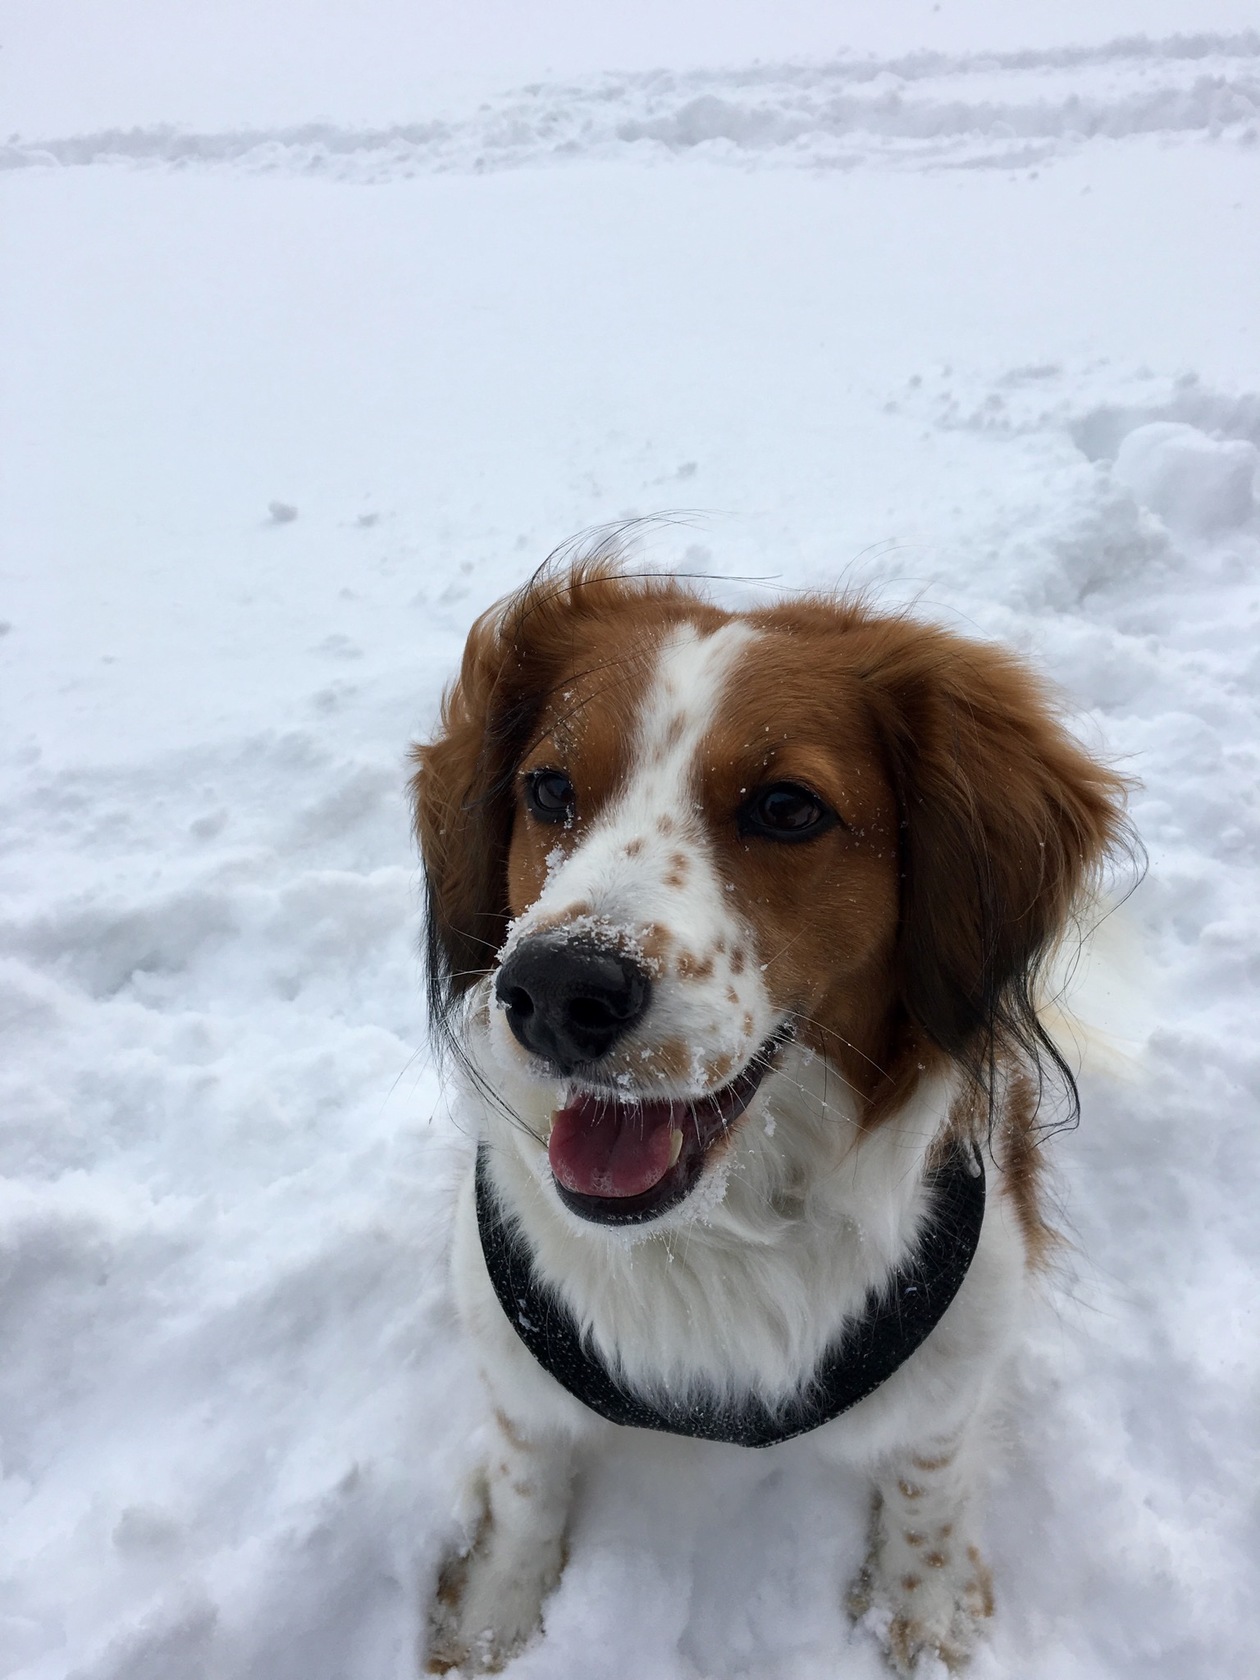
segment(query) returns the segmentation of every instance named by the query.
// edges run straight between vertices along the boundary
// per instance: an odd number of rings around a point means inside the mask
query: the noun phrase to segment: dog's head
[[[1007,653],[910,620],[822,597],[731,615],[669,579],[628,579],[599,562],[543,573],[475,624],[434,741],[416,750],[415,811],[429,894],[428,953],[433,1021],[445,1027],[468,994],[508,1087],[529,1089],[557,1195],[577,1215],[610,1224],[651,1220],[690,1194],[727,1147],[789,1040],[823,1059],[869,1126],[904,1101],[925,1068],[950,1060],[982,1083],[1001,1048],[1046,1051],[1031,998],[1034,973],[1120,829],[1121,781],[1091,760],[1061,728],[1038,681]]]

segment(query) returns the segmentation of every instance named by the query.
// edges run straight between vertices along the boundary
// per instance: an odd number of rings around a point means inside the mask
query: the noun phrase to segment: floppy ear
[[[606,616],[632,595],[668,594],[670,586],[647,579],[628,585],[619,575],[614,547],[597,545],[590,553],[572,558],[564,551],[540,568],[525,586],[481,615],[468,636],[459,676],[444,696],[436,738],[411,750],[417,769],[410,783],[415,828],[426,879],[427,910],[425,947],[431,1022],[439,1029],[448,1021],[453,1004],[491,969],[506,937],[509,915],[507,863],[512,831],[515,773],[561,664],[570,656],[582,617]]]
[[[518,686],[511,681],[515,653],[501,604],[480,617],[469,634],[459,676],[443,698],[438,732],[431,742],[413,747],[411,757],[417,768],[410,784],[415,829],[425,874],[427,904],[426,951],[431,1019],[440,1024],[454,1002],[490,968],[505,939],[507,922],[507,855],[512,823],[512,776],[528,718],[523,716]]]
[[[993,1053],[1004,1042],[1023,1048],[1038,1068],[1047,1057],[1064,1079],[1070,1103],[1076,1109],[1075,1081],[1039,1023],[1033,994],[1037,972],[1083,895],[1125,833],[1123,779],[1092,760],[1061,726],[1046,690],[1024,666],[1002,651],[904,621],[868,628],[874,643],[865,662],[900,804],[902,884],[897,963],[902,1000],[911,1019],[929,1038],[991,1087]]]

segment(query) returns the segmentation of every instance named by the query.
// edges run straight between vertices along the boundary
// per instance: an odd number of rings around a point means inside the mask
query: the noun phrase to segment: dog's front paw
[[[540,1630],[544,1600],[557,1584],[565,1562],[565,1536],[570,1478],[570,1449],[563,1441],[531,1439],[503,1410],[494,1411],[490,1453],[465,1489],[464,1512],[474,1537],[463,1551],[449,1555],[441,1571],[429,1619],[428,1671],[443,1674],[457,1668],[467,1675],[497,1672]]]
[[[484,1523],[470,1551],[450,1556],[442,1567],[430,1616],[427,1666],[429,1673],[444,1674],[457,1669],[468,1675],[498,1672],[540,1630],[544,1600],[558,1583],[565,1559],[561,1540],[544,1541],[525,1551],[496,1542],[493,1527]]]
[[[850,1589],[846,1605],[853,1620],[877,1637],[894,1672],[906,1680],[915,1675],[922,1657],[937,1657],[953,1675],[963,1670],[971,1657],[983,1622],[993,1614],[991,1575],[975,1545],[951,1549],[948,1535],[927,1543],[912,1533],[904,1550],[912,1556],[896,1558],[888,1554],[903,1549],[876,1543]]]

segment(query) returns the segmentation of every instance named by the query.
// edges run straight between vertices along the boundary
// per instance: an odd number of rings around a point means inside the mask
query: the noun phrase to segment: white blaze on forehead
[[[696,758],[699,747],[716,720],[723,695],[748,644],[758,635],[746,624],[734,620],[705,638],[691,623],[678,627],[661,651],[653,681],[646,693],[639,717],[624,802],[634,795],[647,796],[654,807],[664,808],[663,800],[672,797],[671,811],[682,818],[689,807],[697,770]]]
[[[513,926],[508,945],[529,937],[537,926],[552,930],[559,925],[632,953],[641,952],[653,977],[652,1003],[645,1018],[608,1059],[615,1078],[683,1091],[715,1089],[742,1068],[779,1024],[767,996],[740,904],[724,879],[696,797],[705,767],[701,752],[758,631],[734,620],[708,636],[690,622],[670,629],[636,715],[625,720],[629,746],[624,783],[589,827],[580,820],[574,850],[557,861],[538,900]],[[506,1054],[517,1055],[503,1031]]]
[[[672,933],[694,940],[713,939],[715,915],[727,921],[731,907],[722,903],[722,889],[714,876],[696,802],[700,747],[720,714],[721,703],[756,632],[743,622],[731,621],[707,636],[691,623],[673,627],[662,647],[636,716],[626,720],[630,740],[625,781],[570,855],[551,872],[544,892],[514,930],[513,939],[525,933],[536,916],[551,915],[580,899],[598,919],[626,929],[664,923]],[[690,873],[685,890],[666,891],[665,882],[680,852],[686,857]]]

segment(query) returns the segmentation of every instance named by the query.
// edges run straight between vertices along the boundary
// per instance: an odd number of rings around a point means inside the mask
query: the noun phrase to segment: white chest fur
[[[518,1221],[540,1278],[557,1292],[603,1361],[639,1392],[679,1394],[693,1386],[729,1395],[753,1392],[772,1402],[792,1392],[811,1375],[825,1351],[913,1248],[929,1205],[923,1186],[924,1155],[948,1111],[951,1091],[943,1080],[927,1081],[913,1100],[878,1133],[861,1138],[835,1073],[818,1057],[791,1047],[741,1124],[710,1184],[673,1213],[647,1227],[608,1230],[577,1219],[564,1208],[550,1186],[546,1154],[536,1138],[492,1109],[484,1113],[491,1177],[500,1200]],[[529,1104],[529,1086],[507,1096]]]

